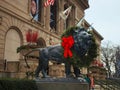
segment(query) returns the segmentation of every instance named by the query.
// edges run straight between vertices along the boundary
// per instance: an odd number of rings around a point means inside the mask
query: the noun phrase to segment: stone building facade
[[[22,45],[26,45],[27,44],[26,37],[26,33],[28,30],[32,30],[32,32],[38,31],[38,41],[40,46],[43,47],[55,44],[59,44],[61,41],[60,37],[66,28],[74,26],[78,23],[81,18],[85,15],[84,10],[87,10],[85,9],[89,8],[88,0],[55,0],[55,2],[53,6],[49,6],[45,7],[44,8],[43,3],[47,1],[46,0],[0,0],[0,75],[1,77],[5,76],[10,77],[20,77],[20,78],[25,76],[25,72],[30,71],[34,71],[37,65],[38,60],[36,59],[32,59],[32,58],[28,60],[31,67],[30,69],[26,68],[26,66],[23,55],[20,53],[16,53],[17,46],[18,47]],[[69,16],[68,16],[67,20],[65,20],[61,19],[59,13],[63,11],[70,6],[72,6],[72,9]],[[98,32],[94,30],[94,32],[98,41],[98,44],[99,46],[102,39],[102,35],[101,37]],[[33,1],[35,2],[37,8],[36,9],[36,13],[35,18],[33,12],[30,10],[34,9]],[[50,20],[53,19],[54,19],[54,25],[52,26],[50,26]],[[53,13],[55,18],[51,18],[50,16],[52,12]],[[86,28],[90,26],[89,25],[87,22],[85,24]],[[64,71],[62,69],[62,73],[59,75],[63,76]],[[60,68],[64,69],[64,67],[62,66],[57,66]],[[53,75],[53,71],[51,71],[51,75]],[[53,66],[51,67],[56,67],[54,66]]]

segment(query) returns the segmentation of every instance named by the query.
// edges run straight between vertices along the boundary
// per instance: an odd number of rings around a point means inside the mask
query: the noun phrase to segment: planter
[[[26,56],[39,57],[39,51],[38,50],[34,51],[33,50],[37,48],[42,48],[40,46],[34,45],[25,45],[21,46],[17,48],[17,52],[22,54],[23,56],[28,55]]]

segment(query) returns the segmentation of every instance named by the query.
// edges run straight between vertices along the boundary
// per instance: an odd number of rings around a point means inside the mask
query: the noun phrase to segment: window
[[[45,40],[41,37],[39,37],[37,41],[37,45],[42,48],[42,47],[46,47],[46,45]]]
[[[21,46],[20,45],[21,40],[20,37],[19,33],[14,29],[10,29],[7,33],[6,35],[5,44],[5,50],[4,59],[6,59],[8,61],[19,61],[20,56],[19,53],[16,52],[17,47]]]

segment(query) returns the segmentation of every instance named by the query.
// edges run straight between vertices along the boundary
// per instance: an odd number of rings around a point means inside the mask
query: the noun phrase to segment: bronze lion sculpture
[[[39,63],[35,71],[35,77],[39,77],[39,73],[42,72],[44,78],[48,76],[47,73],[47,71],[49,60],[53,60],[59,63],[65,63],[65,71],[66,77],[70,75],[71,73],[70,67],[71,65],[67,63],[64,57],[63,56],[63,52],[62,54],[63,47],[60,45],[55,45],[53,46],[49,46],[44,48],[40,48],[38,49],[39,51]],[[71,49],[75,52],[75,54],[79,56],[80,58],[84,56],[87,52],[92,42],[92,35],[89,33],[88,33],[86,29],[82,28],[78,27],[80,28],[76,28],[76,30],[72,30],[72,34],[74,39],[74,44]],[[80,73],[78,68],[74,67],[74,72],[76,76],[76,78],[79,74]]]

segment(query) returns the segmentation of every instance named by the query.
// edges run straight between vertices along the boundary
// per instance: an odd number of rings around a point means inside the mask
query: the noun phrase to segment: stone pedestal
[[[36,82],[37,86],[38,86],[38,90],[89,90],[89,85],[85,82],[80,80],[74,79],[67,79],[63,78],[65,79],[47,79],[49,80],[45,79],[42,79]]]

